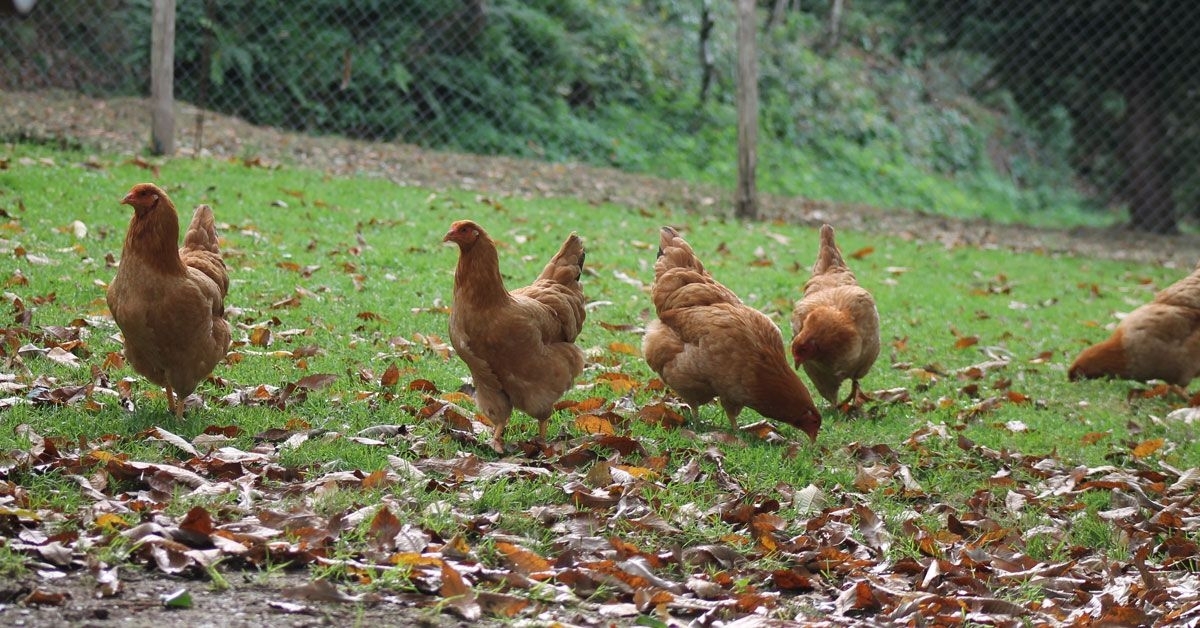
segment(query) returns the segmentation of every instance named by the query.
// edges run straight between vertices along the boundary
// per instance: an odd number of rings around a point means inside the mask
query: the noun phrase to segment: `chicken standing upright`
[[[1157,293],[1152,301],[1137,308],[1122,319],[1110,337],[1083,350],[1068,369],[1069,379],[1110,377],[1141,381],[1160,379],[1172,384],[1186,387],[1200,372],[1200,265],[1191,274]]]
[[[585,320],[585,298],[579,281],[583,268],[585,253],[581,239],[572,232],[533,284],[508,292],[500,272],[496,244],[475,222],[464,220],[453,223],[442,241],[455,243],[461,249],[454,277],[453,304],[449,322],[451,344],[472,373],[476,404],[495,426],[491,447],[499,453],[504,453],[503,433],[515,407],[537,419],[540,439],[546,438],[547,422],[556,404],[584,368],[584,353],[574,342]]]
[[[185,235],[183,247],[178,249],[179,219],[175,206],[165,192],[155,184],[143,183],[134,186],[121,201],[134,209],[126,236],[118,270],[107,291],[107,305],[124,338],[125,356],[134,369],[155,384],[165,387],[168,409],[178,417],[182,417],[186,399],[226,355],[231,343],[230,327],[224,317],[224,299],[228,290],[228,276],[219,250],[212,209],[206,205],[198,205]]]
[[[796,303],[791,318],[794,337],[791,344],[792,356],[797,367],[801,364],[821,396],[835,405],[862,403],[865,399],[858,381],[869,372],[880,351],[880,320],[873,296],[858,284],[856,277],[846,264],[836,244],[833,227],[826,224],[821,227],[819,251],[810,278],[805,284],[802,298]],[[838,394],[842,381],[851,379],[851,393],[842,404],[838,404]]]
[[[658,318],[648,325],[643,341],[643,354],[650,367],[695,411],[702,405],[718,397],[733,429],[743,407],[750,407],[765,417],[781,421],[799,429],[815,441],[821,422],[821,417],[802,381],[788,364],[782,335],[779,329],[766,315],[746,305],[731,291],[714,279],[696,256],[688,243],[671,227],[662,227],[652,297]]]

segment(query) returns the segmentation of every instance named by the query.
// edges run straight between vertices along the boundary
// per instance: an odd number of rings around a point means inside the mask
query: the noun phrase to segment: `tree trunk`
[[[1172,192],[1172,178],[1168,162],[1163,153],[1163,146],[1168,140],[1163,114],[1157,74],[1152,62],[1147,60],[1135,64],[1124,84],[1123,90],[1127,108],[1123,140],[1126,166],[1125,190],[1129,205],[1131,226],[1137,230],[1168,234],[1179,232]]]
[[[734,201],[736,217],[743,219],[757,219],[756,178],[758,109],[755,14],[756,0],[738,0],[737,51],[737,99],[738,121],[737,125],[738,143],[738,178]]]

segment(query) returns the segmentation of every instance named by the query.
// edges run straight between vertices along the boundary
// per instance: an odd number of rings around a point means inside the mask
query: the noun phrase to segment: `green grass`
[[[267,430],[321,430],[279,455],[278,464],[303,470],[309,480],[334,471],[387,470],[389,459],[453,458],[461,449],[491,461],[485,435],[466,446],[449,437],[439,422],[419,418],[428,393],[408,389],[410,381],[429,380],[443,397],[461,388],[468,369],[446,350],[447,312],[457,251],[440,241],[450,221],[470,217],[500,242],[501,266],[510,288],[530,282],[569,231],[578,231],[588,247],[588,322],[579,340],[590,362],[568,399],[621,397],[600,375],[619,371],[636,382],[631,401],[639,407],[663,396],[645,387],[654,374],[623,346],[641,346],[638,330],[653,317],[648,295],[659,225],[678,225],[716,277],[789,331],[787,318],[816,252],[816,230],[788,224],[747,224],[665,208],[597,206],[566,200],[488,198],[465,192],[437,193],[368,178],[332,178],[301,169],[252,167],[236,161],[163,160],[157,176],[110,155],[87,167],[82,154],[16,144],[0,155],[0,251],[8,331],[0,354],[3,379],[31,387],[87,384],[98,377],[131,383],[135,409],[128,412],[114,396],[94,395],[94,404],[14,405],[0,411],[0,449],[10,461],[32,446],[24,428],[64,445],[109,438],[109,448],[140,461],[179,461],[188,456],[170,444],[146,439],[144,432],[158,425],[190,441],[210,426],[237,426],[231,445],[247,452]],[[1081,348],[1104,337],[1117,312],[1128,311],[1184,274],[1185,270],[1104,260],[935,245],[841,231],[838,239],[861,283],[875,294],[883,323],[884,350],[864,385],[867,390],[905,389],[907,401],[872,403],[861,418],[844,418],[824,406],[825,422],[815,446],[786,426],[780,428],[796,448],[747,437],[728,445],[726,420],[715,404],[704,408],[694,431],[655,427],[631,418],[622,428],[647,450],[619,462],[647,469],[660,457],[650,498],[663,518],[688,521],[675,540],[702,544],[734,533],[734,527],[707,514],[729,496],[715,480],[723,471],[749,492],[784,501],[778,513],[797,534],[810,515],[782,496],[814,484],[832,500],[852,492],[876,511],[897,539],[890,552],[897,558],[920,553],[901,526],[926,501],[989,514],[1002,525],[1023,529],[1049,524],[1054,502],[1042,499],[1015,514],[1004,507],[1007,491],[1037,485],[1040,479],[1020,460],[1050,458],[1060,467],[1134,464],[1132,447],[1158,437],[1168,444],[1136,462],[1185,469],[1200,465],[1194,427],[1159,420],[1186,400],[1168,396],[1127,401],[1128,381],[1066,382],[1066,367]],[[233,355],[199,391],[208,405],[178,423],[166,413],[162,392],[126,367],[101,367],[120,347],[104,304],[105,286],[115,273],[105,258],[119,256],[129,211],[117,201],[134,182],[152,179],[166,186],[182,213],[201,201],[214,207],[232,282],[227,304],[235,340]],[[404,482],[364,492],[317,486],[316,508],[347,513],[381,502],[417,516],[419,525],[445,539],[473,528],[441,507],[481,519],[498,512],[497,526],[539,552],[550,552],[554,538],[531,509],[568,502],[561,477],[507,476],[462,487],[427,491],[425,482]],[[55,528],[87,527],[87,501],[73,478],[28,469],[8,476],[27,493],[27,507],[67,513]],[[1116,530],[1094,514],[1109,507],[1105,491],[1086,494],[1087,509],[1058,539],[1035,537],[1028,549],[1042,560],[1058,560],[1073,545],[1123,552]],[[333,383],[282,409],[222,403],[237,390],[284,385],[319,372],[337,376]],[[61,365],[18,348],[47,326],[66,326],[85,320],[78,367]],[[878,445],[885,463],[904,464],[927,498],[905,494],[896,480],[856,487],[863,451]],[[378,447],[346,438],[380,423],[404,426],[407,434]],[[625,523],[619,531],[645,551],[655,551],[660,533]],[[536,422],[518,413],[510,426],[510,443],[533,438]],[[551,420],[552,439],[584,436],[565,412]],[[214,510],[237,500],[233,495],[189,500],[170,509],[174,515],[204,503]],[[668,479],[693,458],[700,459],[702,481],[681,484]],[[18,300],[33,313],[28,331],[10,323]],[[386,389],[379,378],[391,363],[401,370],[399,385]],[[945,515],[919,512],[922,527],[945,529]],[[0,548],[0,570],[20,572],[15,553]],[[269,347],[248,343],[255,326],[273,332]],[[471,539],[489,562],[498,561],[487,537]],[[353,555],[362,536],[348,535],[337,550]],[[743,425],[760,418],[748,409]]]
[[[17,578],[26,575],[30,568],[28,558],[22,553],[16,551],[5,545],[0,547],[0,576],[8,578]]]

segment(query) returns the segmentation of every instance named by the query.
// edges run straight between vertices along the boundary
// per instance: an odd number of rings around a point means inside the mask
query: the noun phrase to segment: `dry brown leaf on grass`
[[[160,427],[157,426],[141,434],[148,440],[157,440],[165,442],[177,448],[191,456],[199,456],[198,452],[193,445],[181,437]]]
[[[1131,449],[1132,455],[1136,458],[1144,458],[1156,452],[1164,446],[1166,442],[1164,438],[1158,438],[1145,441],[1139,443]]]
[[[478,603],[475,591],[464,579],[461,574],[445,561],[441,563],[442,584],[439,593],[447,602],[449,608],[464,619],[471,620],[481,619],[482,609]]]
[[[575,426],[584,433],[604,435],[613,435],[617,432],[612,421],[605,417],[594,414],[583,414],[575,418]]]
[[[641,355],[641,351],[637,346],[627,343],[616,341],[609,343],[608,348],[610,352],[626,355],[640,357]]]
[[[551,570],[551,563],[546,559],[525,548],[515,544],[506,542],[498,542],[494,545],[504,558],[507,565],[512,569],[524,575],[529,575],[547,572]]]

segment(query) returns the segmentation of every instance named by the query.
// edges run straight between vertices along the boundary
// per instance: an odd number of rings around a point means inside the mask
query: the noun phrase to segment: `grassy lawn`
[[[16,529],[38,529],[72,550],[55,568],[72,572],[91,559],[219,581],[229,569],[304,566],[352,591],[420,593],[462,616],[526,617],[536,608],[634,609],[648,619],[716,612],[730,618],[762,607],[779,617],[903,612],[887,592],[907,581],[944,600],[961,586],[927,577],[931,563],[950,575],[978,550],[1008,565],[1056,564],[1099,574],[1095,561],[1145,561],[1170,573],[1187,573],[1195,564],[1176,561],[1169,548],[1200,540],[1194,525],[1137,529],[1154,511],[1117,518],[1131,494],[1167,504],[1200,463],[1194,424],[1165,417],[1188,399],[1144,384],[1106,381],[1068,383],[1065,369],[1081,348],[1105,337],[1117,318],[1185,274],[1188,269],[924,244],[839,231],[839,242],[861,283],[876,295],[885,348],[863,387],[880,395],[859,417],[841,417],[820,400],[825,422],[816,443],[788,427],[730,432],[718,406],[706,406],[697,424],[678,426],[674,402],[638,355],[641,330],[653,315],[648,291],[660,224],[678,226],[716,277],[783,327],[816,254],[817,230],[786,224],[751,224],[657,207],[629,207],[432,192],[368,178],[341,178],[260,161],[169,160],[150,164],[16,144],[0,155],[0,283],[4,283],[4,343],[0,350],[0,516],[0,570],[16,577],[44,567],[47,555],[35,541],[14,542]],[[506,436],[518,449],[500,462],[462,389],[469,372],[448,346],[447,317],[457,250],[440,242],[450,222],[474,218],[497,239],[509,289],[529,283],[569,231],[578,231],[587,245],[589,318],[579,341],[589,365],[551,424],[548,447],[533,445],[537,422],[517,412]],[[104,299],[130,214],[118,201],[133,183],[149,180],[165,186],[186,219],[195,203],[213,205],[232,282],[227,304],[235,347],[198,392],[205,401],[180,423],[167,413],[163,393],[124,365]],[[1083,602],[1058,599],[1048,575],[1004,578],[999,562],[972,574],[993,596],[1060,620]],[[136,532],[146,522],[229,539],[163,547]],[[850,594],[861,581],[874,588],[874,606]],[[250,520],[279,534],[258,537],[237,526]],[[220,560],[188,554],[186,548],[218,552]],[[194,527],[206,516],[218,531]],[[747,409],[743,427],[761,418]]]

